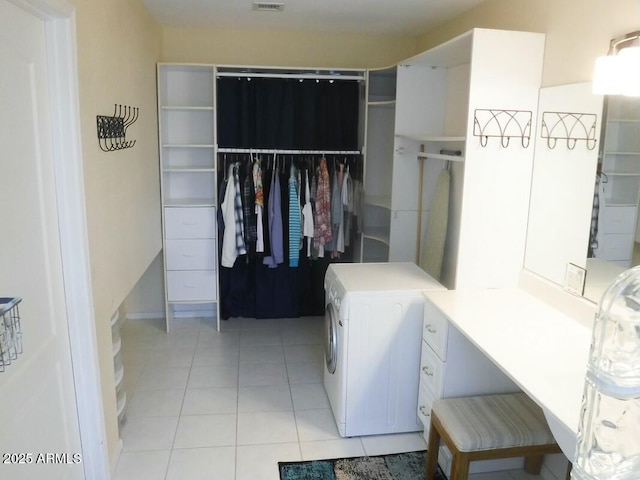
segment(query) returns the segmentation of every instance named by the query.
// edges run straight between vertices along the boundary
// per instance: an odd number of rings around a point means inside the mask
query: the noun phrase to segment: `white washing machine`
[[[325,361],[324,382],[340,435],[344,437],[418,431],[423,429],[417,417],[417,408],[424,300],[421,291],[445,288],[413,263],[330,264],[325,276]]]

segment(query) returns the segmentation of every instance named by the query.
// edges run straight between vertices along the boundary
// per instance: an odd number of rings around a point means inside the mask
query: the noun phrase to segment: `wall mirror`
[[[584,296],[597,303],[606,288],[617,275],[631,266],[640,264],[640,226],[638,205],[640,197],[640,98],[620,96],[603,97],[592,93],[591,82],[543,88],[540,92],[529,220],[525,258],[525,268],[559,285],[565,286],[568,263],[586,269]]]

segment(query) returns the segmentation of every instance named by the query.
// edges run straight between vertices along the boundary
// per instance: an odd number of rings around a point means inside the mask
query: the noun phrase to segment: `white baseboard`
[[[183,311],[174,311],[174,318],[196,318],[200,317],[211,318],[216,318],[216,310],[187,310]],[[165,311],[161,312],[128,312],[125,316],[125,320],[135,320],[152,319],[165,318]]]
[[[163,318],[165,317],[165,312],[164,311],[160,312],[127,312],[125,316],[126,320],[154,319]]]

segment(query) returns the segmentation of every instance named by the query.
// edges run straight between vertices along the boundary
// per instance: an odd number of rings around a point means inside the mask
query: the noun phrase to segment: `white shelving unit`
[[[217,200],[215,81],[215,67],[211,65],[169,64],[158,64],[158,101],[160,140],[160,158],[165,275],[166,327],[168,333],[176,317],[194,315],[214,315],[218,318],[217,294],[218,282],[216,259],[216,222]]]
[[[385,262],[389,260],[390,219],[391,205],[393,142],[396,102],[396,66],[388,68],[369,71],[366,92],[366,136],[364,182],[365,197],[364,202],[361,257],[361,262]]]
[[[484,287],[503,287],[515,285],[523,264],[531,173],[534,149],[529,142],[536,110],[542,68],[544,34],[483,29],[474,29],[451,40],[407,60],[398,65],[394,147],[393,151],[389,251],[389,261],[419,261],[420,240],[425,236],[435,184],[441,169],[449,168],[451,175],[448,226],[441,281],[447,288]],[[480,137],[476,131],[478,111],[506,109],[524,113],[531,121],[520,126],[524,133],[519,137],[508,129],[513,125],[481,125],[483,131],[495,130]],[[493,138],[497,132],[505,138]]]
[[[601,153],[602,187],[603,198],[600,205],[598,229],[598,247],[594,252],[596,257],[609,261],[626,268],[632,266],[634,244],[640,240],[640,232],[638,232],[638,207],[640,196],[640,100],[632,97],[616,96],[608,96],[606,102],[606,113],[603,148]]]

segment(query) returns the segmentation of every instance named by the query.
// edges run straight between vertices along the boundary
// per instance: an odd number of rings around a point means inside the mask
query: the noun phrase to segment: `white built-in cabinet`
[[[436,180],[442,169],[448,168],[451,174],[448,226],[441,281],[449,289],[515,287],[523,267],[534,150],[534,122],[536,118],[544,49],[544,35],[533,33],[475,29],[406,61],[398,67],[390,226],[389,261],[417,261],[429,214]],[[427,301],[425,306],[418,410],[417,414],[428,433],[431,407],[434,400],[447,397],[513,391],[518,389],[495,366],[451,325],[448,318]],[[482,470],[513,468],[512,464],[502,462],[473,466]],[[442,468],[449,468],[450,453],[443,451],[439,457]]]
[[[490,288],[515,286],[523,263],[534,147],[531,141],[541,79],[544,42],[544,34],[482,29],[475,29],[403,62],[397,66],[393,147],[392,156],[379,170],[391,184],[389,211],[389,261],[419,261],[436,180],[441,170],[448,167],[451,175],[448,229],[441,281],[447,288],[484,287]],[[374,165],[371,156],[371,126],[367,131],[367,178],[373,175]]]
[[[423,331],[421,347],[420,379],[417,415],[424,426],[423,434],[426,442],[429,436],[431,408],[434,401],[441,398],[487,394],[516,392],[520,389],[483,353],[452,325],[447,317],[427,299],[424,308]],[[506,469],[521,469],[521,459],[511,459],[505,462],[492,460],[472,463],[470,473],[475,473]],[[452,455],[445,445],[441,444],[438,457],[441,468],[449,475],[451,465]]]
[[[215,67],[209,65],[159,64],[157,70],[162,214],[167,332],[176,316],[194,314],[217,314],[218,283],[216,253],[217,172],[216,161]]]
[[[640,191],[640,99],[631,97],[617,96],[608,96],[606,100],[604,140],[601,155],[601,195],[599,204],[597,247],[594,252],[595,256],[627,268],[631,267],[634,247],[640,236],[638,229],[638,206]]]
[[[368,73],[366,91],[366,135],[364,177],[363,185],[364,197],[362,212],[362,257],[361,262],[385,262],[389,261],[391,199],[392,191],[393,157],[397,66],[384,69],[370,70]]]

